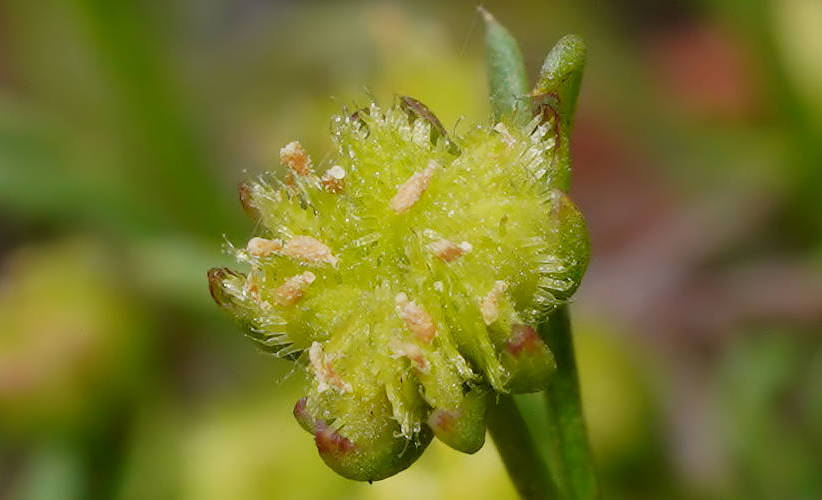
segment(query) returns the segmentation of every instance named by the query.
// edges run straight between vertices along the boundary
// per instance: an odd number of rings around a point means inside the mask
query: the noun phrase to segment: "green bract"
[[[351,115],[345,113],[332,119],[333,157],[317,169],[298,142],[283,147],[280,158],[289,169],[283,179],[269,178],[242,186],[240,195],[248,212],[258,219],[262,235],[231,251],[248,270],[244,273],[219,268],[209,271],[211,291],[217,303],[237,317],[265,350],[297,361],[305,367],[311,381],[306,395],[293,410],[300,424],[312,433],[324,461],[341,475],[358,480],[380,480],[408,467],[421,453],[433,435],[453,448],[472,454],[484,442],[486,402],[495,394],[545,390],[555,366],[552,354],[537,332],[537,326],[576,290],[588,261],[588,242],[583,218],[560,188],[567,181],[555,156],[557,126],[542,113],[525,125],[475,126],[459,137],[448,137],[434,115],[418,101],[402,97],[396,105],[385,110],[374,104]]]

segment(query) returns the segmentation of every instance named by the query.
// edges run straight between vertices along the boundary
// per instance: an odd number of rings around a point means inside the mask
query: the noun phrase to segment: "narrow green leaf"
[[[535,87],[530,95],[537,111],[542,113],[545,121],[554,121],[556,129],[557,143],[554,153],[554,161],[560,174],[558,186],[566,192],[570,185],[571,158],[570,153],[570,138],[573,119],[587,52],[585,42],[577,35],[565,35],[549,52],[542,67]]]
[[[579,35],[569,34],[560,39],[547,55],[539,74],[537,83],[532,94],[538,96],[553,94],[558,101],[556,109],[564,123],[570,126],[573,116],[579,91],[587,51],[585,43]]]
[[[521,52],[514,37],[485,9],[478,7],[479,11],[483,17],[486,27],[485,43],[486,47],[486,60],[489,88],[489,96],[495,120],[513,121],[518,110],[522,108],[523,98],[528,92],[529,84]]]

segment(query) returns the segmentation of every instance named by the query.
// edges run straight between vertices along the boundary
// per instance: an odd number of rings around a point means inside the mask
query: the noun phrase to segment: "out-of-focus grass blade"
[[[164,304],[173,304],[189,311],[211,317],[219,314],[221,318],[228,317],[215,307],[205,285],[205,269],[214,266],[227,266],[233,263],[234,259],[226,254],[216,258],[213,243],[210,239],[205,241],[187,237],[164,237],[142,238],[129,242],[126,254],[130,268],[133,272],[133,286],[145,296]]]
[[[229,183],[220,181],[213,154],[182,81],[183,65],[174,63],[173,39],[160,28],[162,7],[142,2],[113,2],[90,0],[68,0],[55,5],[15,0],[4,6],[4,15],[17,20],[7,33],[16,58],[9,58],[9,73],[25,85],[22,92],[58,129],[49,131],[48,143],[57,145],[59,166],[51,160],[33,158],[32,151],[14,153],[15,158],[3,161],[3,175],[15,181],[2,188],[23,211],[36,208],[34,203],[53,201],[59,212],[43,214],[57,217],[85,212],[84,218],[98,221],[111,218],[113,211],[130,218],[130,213],[157,215],[142,221],[143,227],[120,227],[123,233],[185,233],[217,238],[219,233],[243,226],[241,211],[237,211]],[[30,196],[35,186],[28,178],[40,179],[39,198]],[[28,190],[18,192],[14,185],[25,185]],[[129,206],[114,210],[111,205]],[[76,64],[63,64],[67,58]]]
[[[162,224],[164,219],[149,206],[138,202],[128,188],[116,185],[78,169],[72,169],[68,160],[62,155],[59,142],[43,127],[7,108],[0,105],[0,207],[21,218],[75,224],[89,224],[119,233],[128,232],[139,233]]]
[[[784,178],[789,179],[795,192],[789,201],[793,206],[787,211],[807,220],[797,221],[797,227],[802,227],[806,234],[822,235],[822,211],[818,208],[819,193],[822,187],[822,116],[814,112],[815,107],[804,98],[790,75],[786,60],[787,55],[780,46],[776,24],[778,9],[783,8],[780,2],[765,0],[710,0],[707,4],[722,15],[745,36],[755,51],[756,58],[762,68],[761,74],[766,86],[767,98],[782,120],[780,126],[786,133],[784,138],[788,141],[789,159],[784,166]]]
[[[115,105],[122,113],[122,133],[127,136],[126,147],[137,155],[128,166],[147,199],[161,207],[184,228],[205,235],[212,235],[239,225],[239,214],[220,185],[197,125],[186,105],[185,94],[174,78],[174,66],[164,58],[168,52],[157,26],[148,12],[148,6],[140,2],[113,2],[97,0],[75,0],[76,7],[83,17],[90,37],[89,49],[95,53],[114,87]]]
[[[515,119],[518,111],[526,107],[523,99],[528,91],[529,84],[521,52],[515,39],[488,11],[480,7],[479,11],[485,21],[486,31],[485,37],[486,53],[486,63],[488,75],[489,97],[495,120],[511,121]]]
[[[73,450],[57,445],[46,445],[33,451],[30,470],[23,478],[21,491],[18,491],[20,500],[45,500],[59,498],[70,500],[82,498],[84,480],[81,459]],[[16,496],[12,492],[12,497]]]

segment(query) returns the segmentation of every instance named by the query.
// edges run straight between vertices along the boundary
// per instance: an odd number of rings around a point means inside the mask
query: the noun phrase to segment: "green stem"
[[[525,500],[554,500],[560,498],[555,485],[542,457],[539,452],[514,400],[510,395],[500,395],[496,404],[489,407],[487,418],[488,429],[509,474],[520,496]]]
[[[568,308],[563,305],[540,328],[540,333],[551,349],[557,362],[557,371],[550,386],[545,392],[549,426],[549,449],[551,467],[566,498],[576,500],[588,500],[600,498],[600,493],[593,458],[588,440],[581,400]]]

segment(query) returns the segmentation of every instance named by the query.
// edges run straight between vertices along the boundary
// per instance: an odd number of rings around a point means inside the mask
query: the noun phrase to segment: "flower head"
[[[491,394],[544,390],[555,367],[552,353],[539,334],[539,326],[552,310],[569,299],[579,284],[589,256],[585,222],[566,194],[556,188],[566,181],[554,162],[555,127],[541,115],[525,125],[475,126],[459,137],[449,137],[435,117],[420,101],[404,98],[386,110],[374,104],[356,113],[337,116],[332,121],[333,158],[316,168],[300,144],[292,141],[280,153],[287,170],[285,177],[263,179],[240,188],[244,207],[260,221],[261,234],[230,250],[248,271],[213,269],[208,274],[214,300],[244,323],[251,337],[266,351],[301,362],[310,380],[307,394],[294,408],[296,418],[312,435],[325,462],[343,476],[361,480],[379,480],[406,468],[419,456],[433,435],[455,449],[470,453],[479,449],[484,442],[486,401]]]

